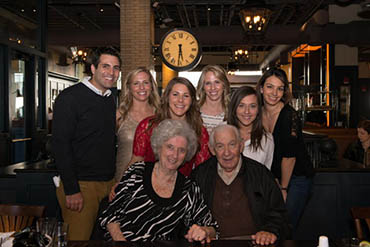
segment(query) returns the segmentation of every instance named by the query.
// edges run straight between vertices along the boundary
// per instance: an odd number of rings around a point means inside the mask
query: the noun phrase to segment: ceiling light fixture
[[[265,8],[253,7],[255,8],[250,8],[244,9],[240,11],[240,16],[243,27],[244,28],[246,32],[254,33],[258,33],[262,32],[266,28],[269,18],[271,14],[271,10]]]
[[[71,47],[72,57],[73,63],[80,63],[82,64],[86,62],[87,58],[88,51],[81,49],[77,49],[77,47]]]
[[[232,62],[236,63],[237,64],[244,64],[249,63],[249,53],[248,49],[240,48],[236,48],[238,49],[234,49],[232,55]]]

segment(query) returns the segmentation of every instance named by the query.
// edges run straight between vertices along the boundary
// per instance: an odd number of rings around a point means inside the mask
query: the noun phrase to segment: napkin
[[[13,245],[13,243],[14,237],[8,237],[11,236],[14,232],[14,231],[12,232],[0,232],[0,238],[5,239],[6,239],[6,241],[2,243],[1,247],[12,247]]]

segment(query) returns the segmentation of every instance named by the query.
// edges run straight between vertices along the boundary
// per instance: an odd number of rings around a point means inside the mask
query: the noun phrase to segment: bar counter
[[[297,239],[314,239],[320,235],[326,235],[335,238],[350,238],[355,236],[355,230],[353,220],[350,213],[350,208],[357,206],[370,207],[370,197],[368,196],[370,192],[370,167],[364,167],[362,164],[345,159],[341,159],[329,164],[331,165],[335,164],[335,167],[327,167],[315,168],[315,174],[313,180],[312,195],[308,202],[297,230]]]
[[[51,217],[55,217],[59,216],[59,210],[55,192],[55,188],[52,177],[58,174],[54,163],[51,163],[48,159],[36,162],[23,162],[0,168],[0,203],[17,203],[33,205],[45,205],[46,209],[45,216]]]

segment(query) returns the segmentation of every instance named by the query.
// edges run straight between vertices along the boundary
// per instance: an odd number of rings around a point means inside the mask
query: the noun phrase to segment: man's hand
[[[261,231],[259,232],[258,232],[254,235],[252,235],[252,239],[255,240],[256,244],[261,245],[268,245],[272,244],[277,240],[277,236],[274,234],[269,232]]]
[[[66,195],[66,208],[72,210],[72,211],[76,211],[81,212],[81,211],[83,207],[83,196],[81,192],[76,193],[71,195]]]
[[[115,190],[119,183],[118,181],[117,183],[112,186],[109,196],[109,202],[110,202],[114,199],[116,195]]]
[[[190,242],[196,241],[200,241],[203,245],[205,242],[209,243],[211,242],[210,235],[207,231],[205,227],[203,227],[199,226],[195,224],[193,225],[192,225],[188,232],[184,237]]]

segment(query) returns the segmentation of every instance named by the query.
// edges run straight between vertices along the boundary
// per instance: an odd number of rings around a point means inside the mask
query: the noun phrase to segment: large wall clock
[[[201,47],[199,42],[196,38],[195,35],[188,30],[184,29],[173,29],[165,34],[161,41],[160,49],[160,53],[163,61],[167,66],[176,71],[181,71],[190,70],[197,66],[201,59]]]

